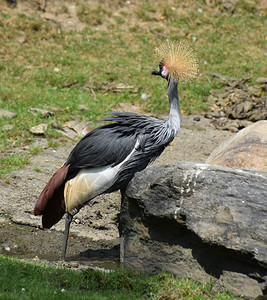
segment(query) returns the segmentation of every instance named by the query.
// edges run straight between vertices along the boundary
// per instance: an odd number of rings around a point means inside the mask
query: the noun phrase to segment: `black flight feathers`
[[[71,152],[65,164],[66,165],[70,164],[69,170],[67,175],[66,180],[73,178],[81,169],[98,167],[110,165],[115,166],[124,160],[131,152],[134,149],[137,139],[139,139],[140,145],[140,151],[144,150],[147,139],[151,134],[163,121],[147,116],[134,113],[120,112],[116,112],[100,121],[108,121],[113,123],[111,123],[101,126],[93,130],[83,137]]]

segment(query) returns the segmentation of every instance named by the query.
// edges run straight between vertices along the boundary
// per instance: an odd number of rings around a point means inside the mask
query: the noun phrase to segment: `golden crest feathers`
[[[168,70],[170,77],[178,79],[179,81],[188,82],[192,81],[198,74],[199,68],[197,58],[191,47],[187,43],[183,42],[179,42],[167,40],[158,47],[155,50],[157,58],[161,61]]]

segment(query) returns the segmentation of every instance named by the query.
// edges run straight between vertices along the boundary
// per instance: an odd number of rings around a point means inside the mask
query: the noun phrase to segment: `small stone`
[[[144,93],[142,93],[141,98],[143,101],[147,100],[147,95]]]
[[[25,43],[27,41],[26,36],[23,32],[23,35],[19,36],[17,39],[17,41],[21,44]]]
[[[50,111],[42,109],[36,108],[30,108],[29,111],[31,113],[34,115],[38,115],[36,114],[40,113],[42,117],[46,117],[54,115],[54,113]]]
[[[17,114],[13,112],[7,111],[9,110],[0,109],[0,117],[13,118],[17,117]]]
[[[79,263],[74,261],[73,262],[69,262],[68,265],[69,268],[78,268],[79,267]]]
[[[203,116],[208,119],[213,119],[213,117],[211,113],[207,113]]]
[[[42,148],[44,149],[48,148],[48,142],[46,138],[39,138],[41,139],[37,139],[31,146],[34,148]]]
[[[233,0],[232,2],[227,0],[228,1],[224,0],[226,1],[222,1],[222,5],[224,9],[228,11],[228,13],[232,14],[233,13],[235,9],[235,4]]]
[[[68,138],[73,139],[84,136],[86,134],[90,131],[90,127],[92,123],[93,122],[86,122],[88,123],[83,122],[69,121],[64,124],[63,123],[63,128],[59,130],[55,130],[67,136]]]
[[[81,223],[80,219],[76,218],[75,217],[74,221],[76,224],[80,224]]]
[[[10,124],[7,124],[3,126],[2,129],[6,131],[12,130],[14,127],[14,126]]]
[[[10,251],[10,247],[8,245],[4,245],[4,248],[6,251]]]
[[[32,134],[37,135],[45,135],[45,133],[47,129],[48,125],[46,123],[42,123],[38,125],[30,128],[29,130]]]
[[[88,111],[89,109],[87,106],[80,104],[78,107],[79,110],[82,111]]]
[[[198,116],[196,116],[196,118],[195,116],[193,120],[198,122],[199,121],[202,119]]]
[[[58,121],[53,122],[51,125],[53,129],[61,129],[62,127],[61,123],[59,122],[61,121],[56,120]]]
[[[260,78],[256,79],[256,82],[259,83],[267,83],[267,78],[262,77],[258,77]]]
[[[225,291],[226,290],[230,291],[232,293],[237,296],[245,296],[250,299],[255,299],[263,295],[260,287],[258,284],[257,280],[253,279],[246,275],[230,271],[223,271],[223,273],[215,284],[212,289],[212,292],[216,293]]]

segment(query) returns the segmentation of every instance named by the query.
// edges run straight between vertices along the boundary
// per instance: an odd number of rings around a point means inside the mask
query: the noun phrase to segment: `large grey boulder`
[[[164,270],[177,275],[182,278],[192,278],[202,283],[209,282],[211,277],[216,280],[213,289],[217,291],[227,289],[238,295],[253,299],[267,293],[267,172],[262,171],[240,170],[202,164],[182,162],[169,164],[161,167],[153,167],[137,174],[131,182],[127,190],[121,213],[121,223],[123,235],[121,246],[121,257],[125,266],[139,271],[152,273]]]

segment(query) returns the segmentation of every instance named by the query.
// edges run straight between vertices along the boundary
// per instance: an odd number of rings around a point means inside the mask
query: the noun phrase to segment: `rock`
[[[11,124],[7,124],[3,126],[2,129],[6,131],[12,130],[14,127],[15,126]]]
[[[223,7],[229,14],[233,14],[233,13],[235,9],[236,0],[232,1],[234,0],[222,0],[221,2]]]
[[[256,82],[259,83],[267,84],[267,78],[261,77],[260,77],[256,79]]]
[[[56,131],[61,133],[68,137],[68,138],[73,139],[78,138],[76,137],[81,137],[85,135],[90,131],[90,127],[92,124],[92,122],[86,122],[88,123],[83,122],[69,121],[64,124],[62,129]]]
[[[81,111],[87,111],[90,109],[85,105],[80,104],[79,106],[78,104],[78,109]]]
[[[82,136],[86,135],[89,131],[89,126],[92,125],[92,122],[86,122],[88,123],[83,122],[67,121],[63,126],[63,128],[66,127],[73,130],[74,131],[80,136]]]
[[[30,128],[29,130],[32,134],[37,135],[45,135],[45,133],[47,129],[48,125],[46,123],[42,123],[38,125]]]
[[[0,117],[13,118],[17,117],[17,114],[13,112],[7,111],[9,110],[0,109]]]
[[[267,285],[267,210],[266,206],[267,192],[267,172],[238,170],[204,164],[180,162],[168,164],[161,167],[152,167],[135,175],[127,189],[121,213],[121,225],[123,236],[121,243],[121,258],[125,266],[132,269],[150,273],[165,271],[170,272],[182,278],[191,278],[202,283],[209,283],[211,276],[215,281],[220,280],[215,283],[216,290],[230,289],[235,295],[248,297],[261,296]]]
[[[40,148],[47,149],[48,147],[48,140],[45,138],[40,138],[42,139],[37,139],[31,146],[31,147],[36,148]]]
[[[17,42],[21,44],[28,42],[27,41],[26,34],[24,33],[22,33],[19,37],[18,35]]]
[[[267,121],[263,120],[264,121],[259,121],[243,129],[220,145],[211,153],[206,162],[209,164],[217,165],[234,168],[256,169],[263,170],[267,170]]]
[[[222,88],[215,90],[211,90],[208,99],[212,101],[215,104],[211,107],[211,111],[204,116],[207,118],[212,119],[212,123],[217,129],[230,130],[235,132],[243,128],[243,124],[238,123],[233,121],[245,121],[256,122],[262,120],[267,120],[266,104],[267,102],[267,83],[265,78],[259,78],[257,81],[262,84],[253,86],[248,84],[248,79],[232,79],[222,75],[209,73],[209,74],[223,79],[225,86]]]
[[[215,284],[212,289],[212,292],[216,293],[225,290],[229,291],[236,295],[237,295],[251,299],[254,299],[262,295],[262,292],[257,280],[254,279],[244,274],[228,271],[223,271],[223,272],[219,279]]]
[[[210,122],[216,129],[229,131],[230,132],[235,133],[244,128],[252,124],[253,124],[253,122],[246,120],[238,120],[240,119],[232,120],[225,117],[221,117],[216,119],[214,119],[212,114],[206,114],[205,117],[213,120],[210,121]],[[222,112],[221,112],[222,114],[224,113]]]
[[[141,100],[146,101],[147,99],[147,94],[146,93],[142,93],[141,96]]]
[[[130,104],[124,102],[120,102],[122,103],[119,103],[119,106],[118,111],[127,111],[131,112],[140,113],[140,114],[144,113],[144,112],[140,106],[138,106]]]
[[[57,130],[56,131],[66,136],[71,139],[75,139],[76,138],[80,136],[76,133],[78,132],[76,132],[71,129],[67,127],[64,127],[64,128]]]
[[[34,115],[40,114],[42,117],[46,117],[54,115],[54,113],[50,111],[42,109],[36,108],[30,108],[29,111],[31,113]]]

